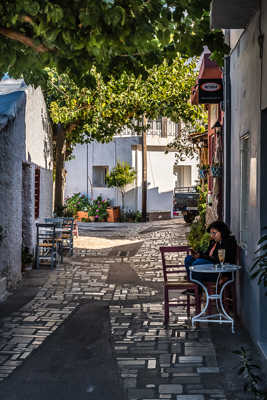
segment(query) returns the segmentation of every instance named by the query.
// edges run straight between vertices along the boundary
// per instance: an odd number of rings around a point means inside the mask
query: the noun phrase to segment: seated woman
[[[227,225],[222,221],[215,221],[208,226],[207,230],[210,234],[211,238],[209,246],[207,252],[202,254],[196,253],[189,255],[185,258],[185,265],[187,272],[188,279],[190,279],[189,271],[189,267],[194,265],[209,264],[219,264],[218,251],[220,249],[225,249],[225,258],[224,262],[234,264],[236,261],[236,248],[237,246],[235,237],[231,233]],[[203,274],[200,272],[192,272],[192,278],[201,281],[216,281],[217,277],[216,274],[208,273]]]

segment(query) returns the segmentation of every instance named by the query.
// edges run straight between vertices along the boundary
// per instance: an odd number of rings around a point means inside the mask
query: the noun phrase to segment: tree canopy
[[[8,72],[10,76],[16,78],[23,75],[27,83],[40,83],[44,67],[56,67],[59,74],[69,72],[71,78],[87,86],[92,83],[92,77],[89,72],[93,65],[104,76],[110,75],[119,76],[123,71],[132,72],[136,75],[146,72],[146,67],[162,63],[163,59],[171,60],[175,57],[178,51],[185,56],[199,55],[202,51],[203,45],[207,45],[210,50],[222,54],[226,48],[223,41],[223,34],[219,31],[210,31],[209,24],[209,12],[210,0],[89,0],[58,0],[54,1],[42,0],[2,0],[0,6],[0,73]]]
[[[123,73],[119,79],[111,78],[108,82],[104,81],[99,73],[93,71],[97,84],[96,88],[81,88],[72,81],[67,74],[60,75],[54,70],[48,70],[49,78],[46,94],[52,120],[56,124],[61,122],[67,129],[67,139],[71,144],[88,142],[95,140],[106,142],[112,139],[113,135],[121,131],[125,125],[137,132],[141,130],[140,125],[143,115],[152,120],[160,116],[168,117],[175,122],[182,121],[186,124],[190,124],[200,131],[205,115],[204,109],[200,106],[192,106],[189,101],[191,88],[194,86],[197,74],[196,69],[196,60],[185,60],[177,56],[170,65],[165,61],[159,66],[155,66],[147,70],[147,78],[143,79],[141,75],[136,78],[133,74]]]

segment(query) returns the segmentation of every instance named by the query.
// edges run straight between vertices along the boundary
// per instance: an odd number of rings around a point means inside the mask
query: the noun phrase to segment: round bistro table
[[[190,269],[190,281],[194,282],[201,286],[205,292],[206,298],[206,303],[202,311],[197,315],[192,318],[192,326],[194,327],[196,322],[221,323],[219,324],[227,323],[232,325],[232,333],[234,333],[234,320],[226,311],[223,304],[223,293],[226,287],[230,284],[234,282],[235,278],[235,272],[242,268],[240,266],[226,263],[222,265],[217,265],[207,264],[191,266]],[[205,285],[205,274],[212,273],[217,275],[216,285],[216,289],[214,294],[209,294],[206,286]],[[211,300],[215,300],[216,302],[217,314],[205,314]],[[220,287],[219,286],[220,277],[221,277],[223,273],[231,273],[231,278],[229,279]],[[204,283],[192,277],[192,272],[202,273]]]

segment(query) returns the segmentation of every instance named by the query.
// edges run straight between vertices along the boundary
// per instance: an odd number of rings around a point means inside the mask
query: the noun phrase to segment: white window
[[[240,240],[242,245],[246,246],[248,241],[248,211],[249,189],[250,191],[249,184],[249,143],[249,135],[244,135],[241,139],[241,181],[240,216]]]
[[[93,166],[93,186],[100,187],[105,187],[106,185],[106,177],[108,170],[108,166]]]
[[[176,175],[177,179],[175,185],[177,187],[189,187],[192,185],[191,174],[191,166],[174,166],[174,174]]]

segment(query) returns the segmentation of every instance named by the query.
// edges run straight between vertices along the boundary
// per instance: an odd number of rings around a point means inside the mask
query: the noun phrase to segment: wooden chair
[[[73,236],[76,238],[80,237],[79,236],[78,226],[78,222],[75,218],[74,220],[73,231]]]
[[[62,239],[63,245],[62,243],[63,249],[63,250],[66,249],[69,251],[70,255],[73,255],[73,238],[74,222],[74,218],[70,217],[65,217],[63,218],[62,231]]]
[[[186,306],[188,319],[190,316],[190,306],[195,305],[196,314],[200,312],[200,298],[198,285],[192,282],[188,281],[184,264],[184,257],[190,253],[190,248],[187,246],[177,246],[173,247],[160,247],[160,251],[161,253],[163,270],[164,286],[164,322],[167,326],[169,319],[169,308],[172,307],[182,306]],[[194,297],[194,302],[191,304],[190,300],[191,294],[189,293],[186,294],[186,301],[170,301],[169,292],[176,290],[191,290]],[[177,256],[182,258],[182,262],[178,264],[177,261],[175,263],[171,260],[167,260],[168,256],[176,255],[177,259]]]
[[[36,224],[37,229],[36,250],[35,254],[36,268],[38,269],[40,266],[40,260],[48,260],[51,268],[54,268],[58,262],[58,258],[59,256],[58,251],[58,247],[56,239],[56,224],[40,223]]]

